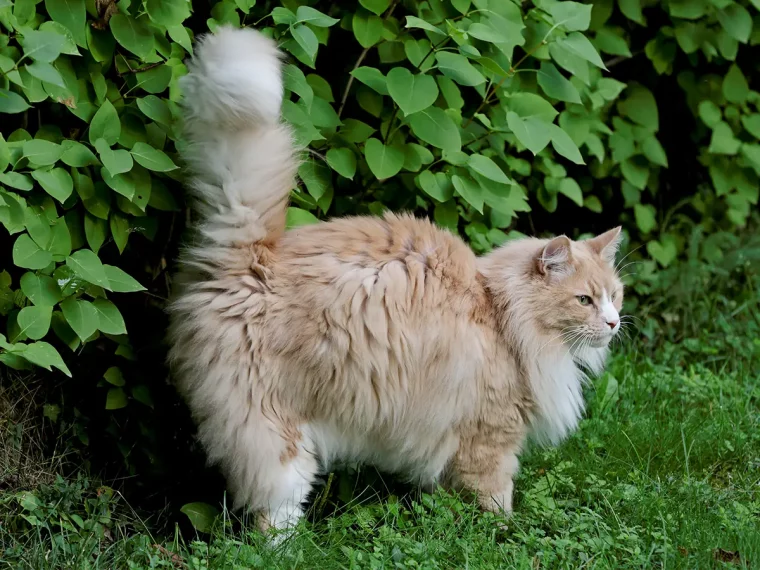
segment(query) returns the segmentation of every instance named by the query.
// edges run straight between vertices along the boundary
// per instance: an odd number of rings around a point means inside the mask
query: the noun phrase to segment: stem
[[[354,80],[354,76],[350,74],[348,82],[342,96],[338,114],[339,119],[341,116],[347,101],[349,92]],[[367,55],[372,46],[370,46],[362,51],[353,68],[352,71],[356,70],[361,64]],[[387,20],[392,14],[399,0],[394,0],[384,16],[383,20]]]

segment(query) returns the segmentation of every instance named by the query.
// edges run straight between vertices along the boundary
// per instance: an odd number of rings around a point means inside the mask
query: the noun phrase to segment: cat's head
[[[621,327],[620,312],[623,300],[623,285],[616,270],[615,259],[621,239],[621,228],[617,227],[594,238],[582,241],[574,241],[564,236],[555,237],[544,244],[534,261],[534,279],[533,310],[540,327],[557,336],[570,346],[575,348],[587,346],[597,348],[606,347],[619,332]]]

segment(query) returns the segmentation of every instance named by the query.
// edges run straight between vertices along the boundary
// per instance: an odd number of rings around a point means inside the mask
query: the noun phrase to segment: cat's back
[[[458,299],[453,309],[462,309],[464,305],[477,304],[485,300],[477,269],[476,257],[468,246],[457,236],[432,224],[429,220],[389,213],[382,217],[351,217],[299,228],[285,234],[278,247],[278,265],[275,273],[283,286],[297,288],[301,294],[315,293],[326,288],[332,289],[333,295],[340,297],[358,284],[368,296],[381,295],[391,302],[413,309],[417,306],[430,308],[454,297]]]
[[[279,349],[290,353],[309,354],[313,356],[329,353],[341,358],[360,347],[374,347],[381,351],[406,351],[412,343],[431,355],[448,350],[456,337],[475,328],[492,326],[491,309],[477,266],[477,259],[468,246],[459,238],[425,220],[406,215],[387,214],[382,217],[359,217],[340,219],[287,232],[277,246],[276,264],[272,269],[273,276],[268,318],[273,332],[287,330],[288,336],[280,335]]]

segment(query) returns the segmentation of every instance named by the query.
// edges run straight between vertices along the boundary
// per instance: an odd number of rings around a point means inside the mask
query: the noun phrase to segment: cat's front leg
[[[508,445],[499,445],[470,441],[468,445],[461,445],[454,459],[451,480],[452,487],[474,495],[483,510],[507,515],[512,512],[513,478],[517,473],[519,465],[517,454],[520,449],[520,440]]]
[[[478,501],[483,510],[507,515],[511,514],[514,484],[513,479],[519,469],[519,462],[515,453],[507,453],[499,463],[499,467],[494,474],[479,477],[480,484],[473,490],[477,492]]]

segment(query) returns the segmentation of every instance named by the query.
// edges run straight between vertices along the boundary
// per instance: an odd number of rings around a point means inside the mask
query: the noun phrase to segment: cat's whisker
[[[617,273],[618,268],[623,262],[626,258],[640,249],[644,246],[643,244],[639,246],[630,251],[624,256],[620,260],[615,266],[614,271],[616,271]]]

